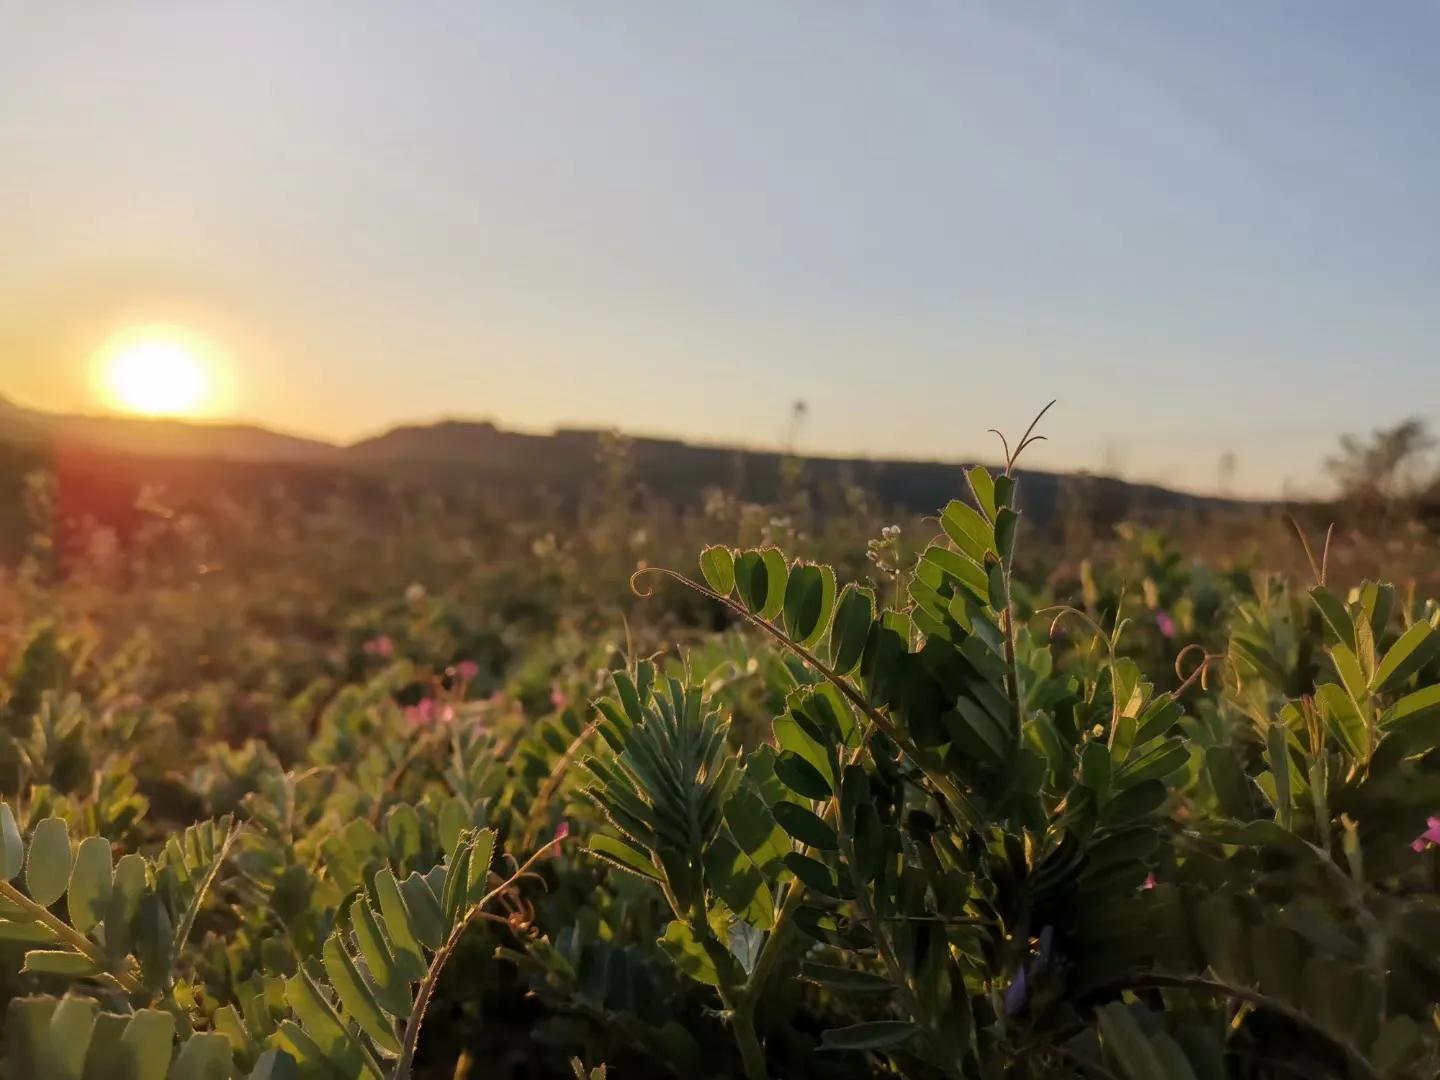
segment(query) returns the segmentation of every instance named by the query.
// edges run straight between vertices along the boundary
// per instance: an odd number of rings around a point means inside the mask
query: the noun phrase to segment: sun
[[[112,343],[102,354],[98,371],[99,391],[109,406],[123,412],[152,416],[191,416],[205,413],[215,394],[214,366],[198,349],[176,334],[128,334]]]

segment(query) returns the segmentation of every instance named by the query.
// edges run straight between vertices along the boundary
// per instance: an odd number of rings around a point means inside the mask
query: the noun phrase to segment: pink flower
[[[404,716],[407,724],[411,729],[429,726],[438,722],[448,723],[454,719],[455,711],[452,705],[438,702],[431,698],[425,698],[415,705],[404,708]]]
[[[479,674],[479,664],[472,660],[464,660],[455,665],[455,675],[458,680],[462,682],[469,682]]]
[[[371,656],[388,658],[394,654],[394,642],[387,634],[382,634],[363,643],[362,650],[366,655]]]
[[[406,707],[403,712],[407,725],[412,729],[429,725],[434,721],[436,704],[433,699],[425,698],[415,705]]]
[[[1147,875],[1143,883],[1140,887],[1141,890],[1150,890],[1156,887],[1157,881],[1155,874],[1152,870]]]
[[[1440,846],[1440,817],[1430,816],[1427,820],[1427,829],[1411,843],[1411,848],[1417,852],[1422,852],[1431,846]]]
[[[561,841],[568,837],[570,831],[570,827],[568,821],[561,821],[556,828],[554,836],[554,841]]]
[[[1176,625],[1172,617],[1164,611],[1160,611],[1155,614],[1155,622],[1162,636],[1168,639],[1176,637]]]
[[[552,688],[550,699],[553,708],[560,710],[564,709],[569,703],[569,697],[556,683]]]

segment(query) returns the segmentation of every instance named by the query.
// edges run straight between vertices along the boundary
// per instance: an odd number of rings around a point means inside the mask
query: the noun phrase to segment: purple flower
[[[1004,1011],[1006,1016],[1013,1017],[1019,1015],[1026,1007],[1028,1003],[1028,988],[1025,968],[1023,964],[1018,969],[1015,979],[1005,992],[1003,998]]]
[[[1432,846],[1440,846],[1440,817],[1430,816],[1427,820],[1427,829],[1412,842],[1411,846],[1414,851],[1421,852]]]
[[[1177,629],[1174,620],[1167,612],[1160,611],[1155,614],[1155,621],[1158,628],[1163,637],[1170,639],[1175,637]]]

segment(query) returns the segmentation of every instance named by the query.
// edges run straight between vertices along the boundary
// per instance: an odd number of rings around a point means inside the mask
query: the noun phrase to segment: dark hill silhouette
[[[84,498],[71,501],[103,520],[114,520],[146,483],[189,491],[255,491],[257,485],[285,483],[314,492],[348,475],[369,491],[377,481],[395,481],[444,490],[475,488],[521,497],[546,491],[573,505],[599,482],[604,431],[570,428],[546,435],[504,431],[488,421],[445,420],[430,424],[404,425],[347,446],[277,433],[256,425],[62,415],[26,409],[0,398],[0,523],[15,519],[23,472],[47,466],[72,487],[83,484]],[[773,451],[690,444],[678,440],[639,436],[628,440],[634,479],[647,493],[684,505],[696,503],[707,488],[723,487],[750,501],[769,502],[779,494],[782,456]],[[803,481],[815,489],[830,489],[843,482],[857,484],[895,511],[933,513],[963,488],[958,462],[896,461],[811,457],[803,459]],[[1086,476],[1083,494],[1086,510],[1096,521],[1233,504],[1149,485]],[[1031,520],[1042,524],[1058,507],[1065,475],[1025,470],[1021,492]]]
[[[238,461],[321,461],[335,456],[339,448],[322,441],[279,433],[258,425],[237,423],[206,423],[156,418],[59,414],[25,408],[0,397],[0,442],[40,449],[54,449],[80,446],[140,456],[203,458]]]

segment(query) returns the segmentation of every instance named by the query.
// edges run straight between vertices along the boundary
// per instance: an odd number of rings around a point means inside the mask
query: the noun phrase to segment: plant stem
[[[728,988],[722,983],[718,988],[721,999],[731,1016],[735,1040],[740,1053],[745,1077],[749,1080],[768,1080],[764,1053],[754,1023],[755,998],[749,995],[744,988]]]
[[[405,1028],[402,1050],[393,1074],[393,1080],[411,1080],[421,1026],[441,973],[469,926],[490,901],[508,889],[529,872],[530,867],[563,841],[558,837],[538,850],[508,878],[498,886],[487,893],[467,910],[464,916],[458,920],[445,941],[433,954],[425,975],[419,984],[411,1014]]]
[[[77,930],[26,895],[7,881],[0,881],[0,896],[24,909],[37,921],[45,925],[59,938],[89,959],[108,976],[114,979],[127,994],[134,994],[141,990],[141,985],[134,975],[124,970],[111,970],[107,963],[107,958],[97,945]]]

